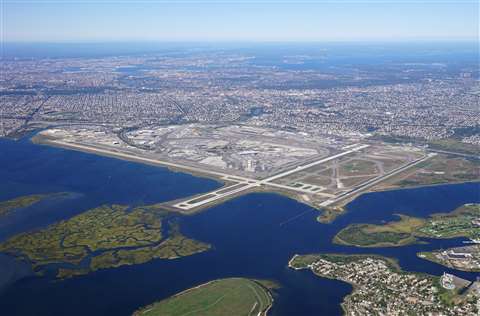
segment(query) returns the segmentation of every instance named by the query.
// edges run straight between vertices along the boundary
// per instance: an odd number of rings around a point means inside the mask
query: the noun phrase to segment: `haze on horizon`
[[[172,1],[168,0],[147,0],[135,2],[105,0],[101,1],[79,0],[64,1],[56,0],[4,0],[1,7],[2,15],[1,42],[65,42],[106,41],[319,41],[406,40],[478,40],[479,8],[478,1],[466,0],[453,1],[441,0],[409,0],[405,1],[391,0],[357,0],[333,1],[327,0],[279,1],[225,0],[221,1],[189,0]]]

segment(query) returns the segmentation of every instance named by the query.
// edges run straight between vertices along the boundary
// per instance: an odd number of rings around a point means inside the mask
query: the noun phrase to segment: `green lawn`
[[[227,278],[213,281],[181,293],[143,308],[134,313],[134,316],[185,316],[189,315],[202,316],[221,316],[264,315],[272,303],[272,299],[267,289],[256,282],[248,279],[240,278]]]

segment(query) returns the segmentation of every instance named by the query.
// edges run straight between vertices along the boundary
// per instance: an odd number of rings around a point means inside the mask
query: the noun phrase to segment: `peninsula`
[[[294,269],[309,269],[318,276],[344,281],[354,286],[351,294],[345,297],[342,306],[346,316],[361,315],[427,315],[432,314],[458,316],[476,315],[479,311],[477,302],[480,298],[480,287],[478,281],[472,284],[468,281],[449,275],[438,277],[425,274],[403,272],[393,259],[372,255],[319,254],[317,255],[296,255],[290,261],[289,266]]]

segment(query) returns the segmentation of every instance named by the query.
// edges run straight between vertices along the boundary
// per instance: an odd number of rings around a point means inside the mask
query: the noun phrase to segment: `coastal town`
[[[357,315],[439,315],[466,316],[477,315],[479,311],[478,301],[480,300],[480,280],[472,282],[462,279],[450,274],[444,274],[441,278],[417,273],[401,271],[394,261],[383,257],[364,255],[327,255],[316,255],[294,256],[290,262],[289,267],[296,269],[309,269],[318,276],[340,280],[352,284],[353,292],[344,298],[342,306],[346,315],[352,316]]]

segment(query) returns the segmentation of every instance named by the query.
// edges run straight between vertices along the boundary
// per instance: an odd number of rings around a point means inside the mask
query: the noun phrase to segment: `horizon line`
[[[100,39],[96,40],[92,39],[86,40],[18,40],[0,41],[0,45],[17,44],[96,44],[147,43],[176,43],[174,44],[204,43],[208,44],[215,43],[237,43],[241,44],[258,43],[293,43],[291,44],[300,43],[353,43],[394,43],[417,42],[470,42],[479,43],[480,39],[476,36],[471,38],[400,38],[396,39],[388,38],[376,38],[354,39],[298,39],[300,40],[290,39],[279,40],[273,39],[235,39],[231,40],[227,39]]]

